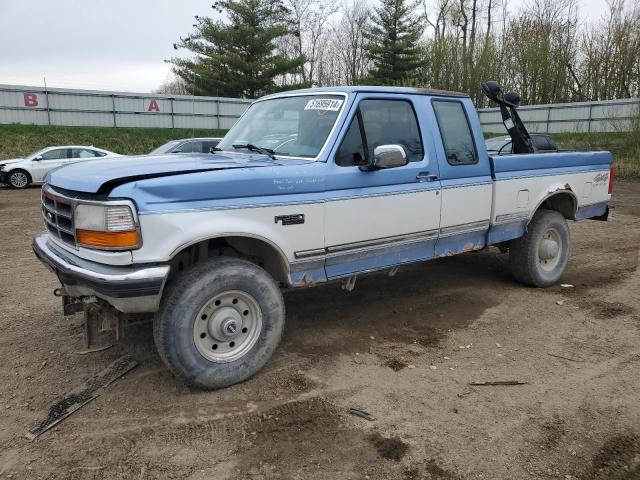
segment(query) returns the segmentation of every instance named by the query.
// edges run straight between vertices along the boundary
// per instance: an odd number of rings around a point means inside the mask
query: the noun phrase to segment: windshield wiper
[[[265,155],[269,156],[272,160],[276,160],[275,154],[274,150],[268,148],[260,147],[254,145],[249,143],[245,144],[235,144],[231,146],[235,149],[242,149],[242,148]]]

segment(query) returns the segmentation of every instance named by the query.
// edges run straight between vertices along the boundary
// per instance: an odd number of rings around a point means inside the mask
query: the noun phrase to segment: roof
[[[194,140],[197,141],[201,140],[206,141],[216,140],[220,140],[224,137],[190,137],[188,138],[177,139],[169,140],[167,143],[179,141],[190,141]]]
[[[349,93],[375,93],[398,94],[417,94],[435,96],[458,97],[469,97],[469,95],[464,93],[451,91],[427,88],[401,87],[377,86],[337,86],[335,87],[321,87],[302,89],[281,92],[262,97],[264,98],[282,95],[291,94],[330,92],[351,94]]]
[[[54,146],[43,147],[46,148],[51,149],[72,148],[92,149],[99,150],[108,151],[106,149],[92,145],[52,145]]]

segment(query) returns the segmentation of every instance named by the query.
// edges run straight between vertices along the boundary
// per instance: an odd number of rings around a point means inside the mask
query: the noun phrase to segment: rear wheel
[[[31,182],[31,178],[28,172],[23,170],[17,169],[10,172],[7,177],[7,182],[10,187],[18,189],[26,188]]]
[[[559,212],[541,209],[534,216],[527,228],[527,232],[521,237],[512,241],[509,247],[509,256],[512,273],[517,280],[528,285],[539,287],[547,287],[556,283],[562,275],[567,265],[571,250],[570,233],[566,220]]]
[[[269,274],[257,265],[241,259],[219,258],[198,264],[174,280],[168,288],[154,324],[154,337],[159,354],[170,370],[191,386],[203,389],[213,389],[225,387],[245,380],[260,370],[272,355],[282,336],[285,318],[284,302],[277,284]]]

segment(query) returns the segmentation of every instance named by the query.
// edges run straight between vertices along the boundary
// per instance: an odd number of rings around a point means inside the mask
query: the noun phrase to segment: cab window
[[[42,158],[42,160],[56,160],[69,158],[68,151],[68,149],[55,149],[46,152],[40,155]]]
[[[100,156],[95,151],[87,149],[72,149],[72,158],[94,158],[98,156]]]
[[[473,138],[467,117],[462,103],[458,101],[437,100],[433,100],[432,104],[434,108],[447,161],[450,165],[465,165],[477,163],[477,155]]]
[[[403,147],[410,162],[420,161],[425,156],[417,118],[410,102],[403,100],[364,100],[358,105],[358,110],[351,123],[336,155],[336,164],[342,166],[365,165],[373,158],[375,148],[382,145],[396,144]]]

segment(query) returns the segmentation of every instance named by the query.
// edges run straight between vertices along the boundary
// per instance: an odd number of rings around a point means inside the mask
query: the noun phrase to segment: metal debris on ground
[[[55,404],[51,406],[46,418],[35,426],[28,432],[27,436],[31,441],[63,420],[77,410],[102,394],[107,386],[140,364],[130,356],[126,355],[116,360],[103,370],[95,374],[70,392],[63,398]]]
[[[548,352],[547,354],[550,356],[566,360],[576,362],[584,362],[584,360],[582,359],[573,358],[560,355]]]
[[[348,413],[365,419],[371,421],[375,421],[375,417],[363,410],[352,407],[348,409]]]
[[[570,284],[561,284],[559,285],[563,288],[574,288],[574,285]]]
[[[502,386],[523,385],[529,382],[524,382],[513,380],[507,380],[505,381],[496,381],[474,382],[470,382],[469,385],[474,386]]]

